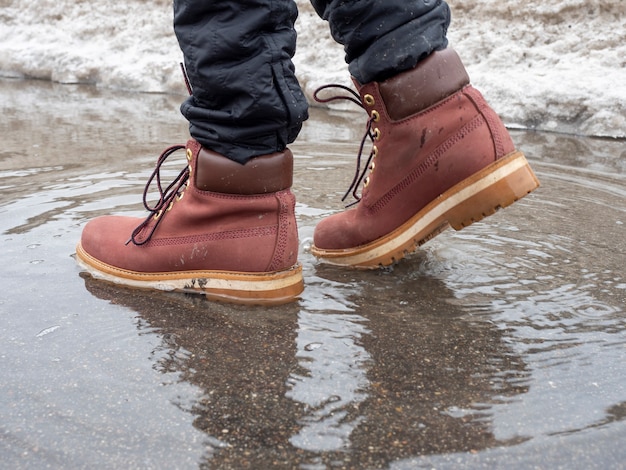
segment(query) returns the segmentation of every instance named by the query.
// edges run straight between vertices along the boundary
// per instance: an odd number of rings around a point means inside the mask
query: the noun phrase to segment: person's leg
[[[174,0],[174,29],[185,59],[185,66],[194,93],[182,104],[181,111],[190,123],[190,135],[205,147],[242,163],[255,156],[284,150],[287,145],[295,140],[303,121],[307,119],[307,103],[296,78],[291,60],[296,48],[295,20],[297,16],[297,9],[293,0],[204,0]]]
[[[311,0],[313,7],[322,18],[328,21],[333,38],[344,47],[351,75],[361,83],[384,80],[402,71],[410,69],[434,51],[444,49],[448,43],[446,35],[450,20],[450,11],[448,6],[443,0]]]
[[[295,33],[293,28],[296,12],[293,0],[178,0],[174,3],[175,30],[184,55],[193,95],[182,105],[182,112],[189,120],[192,139],[184,146],[176,146],[164,151],[149,182],[156,180],[161,199],[152,205],[144,203],[149,211],[148,218],[108,216],[96,218],[85,226],[77,251],[77,259],[93,275],[116,283],[138,287],[204,293],[210,298],[245,303],[281,303],[295,299],[303,289],[301,266],[297,263],[298,239],[295,215],[295,199],[292,193],[293,156],[286,147],[296,136],[307,113],[307,105],[293,73],[291,58],[295,49]],[[167,189],[161,189],[159,167],[165,159],[177,150],[185,150],[188,165]]]
[[[317,11],[329,21],[333,37],[344,45],[347,61],[361,102],[369,117],[367,131],[373,142],[366,169],[354,183],[358,186],[363,180],[363,189],[357,207],[326,218],[316,226],[312,251],[314,255],[334,264],[369,268],[389,265],[402,258],[449,226],[458,230],[514,202],[539,186],[538,182],[522,153],[516,150],[506,128],[478,91],[469,84],[469,78],[457,54],[451,49],[445,49],[449,12],[447,5],[441,0],[312,0]]]

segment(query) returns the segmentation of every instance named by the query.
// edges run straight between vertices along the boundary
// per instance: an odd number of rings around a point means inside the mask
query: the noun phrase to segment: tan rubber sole
[[[286,271],[263,273],[253,273],[222,271],[191,271],[144,273],[121,269],[102,262],[88,254],[79,243],[76,249],[77,261],[92,277],[121,285],[146,289],[204,294],[208,299],[243,304],[279,305],[296,300],[304,289],[301,264],[296,265]]]
[[[374,268],[391,265],[414,251],[421,245],[451,226],[457,231],[488,216],[520,199],[539,187],[539,182],[522,152],[516,151],[497,161],[451,188],[429,204],[409,220],[389,234],[370,243],[349,249],[327,250],[313,246],[311,250],[313,255],[331,264],[362,268]]]

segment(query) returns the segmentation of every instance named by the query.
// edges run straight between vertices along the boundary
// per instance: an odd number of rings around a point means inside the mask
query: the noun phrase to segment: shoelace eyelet
[[[357,157],[357,163],[354,177],[350,186],[342,198],[343,202],[351,192],[356,201],[346,206],[349,207],[359,202],[361,198],[357,193],[359,187],[363,182],[364,188],[368,186],[370,182],[370,177],[366,175],[368,168],[373,171],[374,165],[369,166],[372,161],[378,154],[378,149],[373,143],[381,138],[381,132],[379,128],[373,128],[374,123],[380,121],[381,117],[380,112],[375,109],[371,109],[376,103],[376,99],[372,94],[366,93],[361,96],[353,90],[343,85],[331,84],[317,88],[314,93],[314,99],[321,103],[327,103],[338,100],[349,100],[369,113],[369,117],[366,130],[361,141]],[[365,168],[361,171],[361,161],[364,150],[365,142],[368,137],[371,139],[373,145],[367,160]],[[320,92],[330,88],[336,88],[341,90],[347,94],[327,97],[328,98],[320,97]]]
[[[188,148],[186,154],[189,163],[165,189],[161,186],[160,171],[162,165],[169,156],[178,150],[182,150],[186,147],[182,145],[176,145],[168,148],[159,156],[156,166],[149,179],[144,190],[143,199],[144,206],[150,213],[143,222],[142,222],[135,228],[126,244],[131,242],[138,246],[148,243],[162,220],[165,212],[170,211],[173,207],[174,202],[181,199],[185,189],[187,188],[192,167],[191,164],[193,156],[192,150]],[[155,180],[159,194],[159,200],[152,204],[148,202],[147,197],[149,189],[153,181]],[[140,237],[141,232],[147,228],[148,233]],[[151,219],[156,222],[150,224]]]

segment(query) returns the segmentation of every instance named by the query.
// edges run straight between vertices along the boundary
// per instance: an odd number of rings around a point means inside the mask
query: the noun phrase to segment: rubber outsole
[[[79,243],[76,249],[77,261],[92,277],[121,285],[144,289],[193,293],[205,295],[208,299],[238,304],[277,305],[297,300],[304,288],[301,265],[297,264],[289,269],[277,272],[252,273],[229,271],[216,271],[212,270],[200,271],[162,272],[145,273],[122,269],[107,264],[89,255]]]
[[[406,222],[390,233],[370,243],[353,248],[341,249],[322,249],[312,245],[311,251],[313,255],[331,264],[360,268],[372,269],[391,265],[412,253],[420,246],[451,226],[456,230],[460,230],[488,216],[520,199],[539,187],[539,182],[523,154],[518,150],[491,164],[479,172],[455,185],[426,206]]]

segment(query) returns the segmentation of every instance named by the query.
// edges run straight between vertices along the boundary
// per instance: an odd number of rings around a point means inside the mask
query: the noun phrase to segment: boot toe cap
[[[355,211],[348,211],[343,213],[335,214],[324,219],[317,224],[314,231],[314,244],[316,248],[324,250],[338,250],[352,248],[363,244],[363,234],[360,233],[359,226],[353,220],[353,215]]]
[[[123,255],[124,248],[134,228],[140,223],[140,219],[118,216],[104,216],[93,219],[86,224],[81,235],[80,243],[82,250],[90,256],[104,263],[117,267],[124,268]]]

